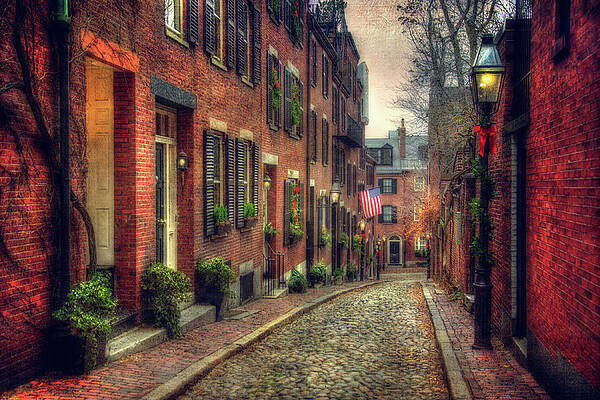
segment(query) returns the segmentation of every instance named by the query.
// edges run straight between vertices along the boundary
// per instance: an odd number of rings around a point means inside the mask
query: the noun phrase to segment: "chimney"
[[[406,131],[404,119],[402,117],[401,123],[401,127],[397,129],[398,135],[399,145],[400,157],[402,158],[406,158]]]

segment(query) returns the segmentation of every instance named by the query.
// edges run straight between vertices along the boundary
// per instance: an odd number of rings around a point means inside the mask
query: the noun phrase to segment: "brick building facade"
[[[87,4],[71,5],[72,62],[70,71],[72,179],[73,189],[87,209],[95,229],[99,267],[111,272],[120,306],[141,314],[142,302],[141,280],[146,267],[156,260],[185,273],[193,281],[196,261],[222,255],[239,278],[232,288],[239,300],[263,295],[264,258],[271,252],[283,254],[283,274],[296,267],[305,272],[307,249],[319,249],[311,255],[331,265],[330,252],[315,245],[317,234],[307,235],[307,227],[315,227],[322,191],[328,199],[334,168],[333,145],[351,130],[359,139],[347,149],[348,175],[352,179],[354,191],[342,196],[347,215],[358,214],[356,181],[364,181],[364,168],[360,168],[364,131],[359,112],[360,85],[355,71],[360,56],[344,24],[325,33],[302,2],[226,0],[222,2],[179,0],[163,2],[127,3],[113,2],[100,8]],[[53,301],[52,274],[56,273],[56,212],[53,204],[55,193],[43,138],[39,141],[29,100],[18,85],[0,94],[0,124],[1,203],[0,287],[2,291],[0,341],[0,387],[13,385],[42,371]],[[1,21],[7,33],[19,10],[25,13],[26,34],[22,37],[34,75],[34,85],[48,129],[53,132],[58,122],[56,82],[43,78],[54,70],[51,41],[42,28],[52,8],[44,2],[45,11],[18,7],[11,3]],[[80,217],[73,211],[71,273],[73,283],[85,279],[87,259],[86,233]],[[0,54],[6,67],[0,74],[2,82],[19,81],[23,75],[10,34],[0,38]],[[337,121],[352,119],[356,125],[333,127],[333,89],[344,86],[347,107]],[[300,187],[299,220],[304,234],[297,240],[290,240],[291,192]],[[318,157],[313,165],[309,157],[311,104],[317,116]],[[325,61],[327,73],[318,74],[315,87],[311,86],[310,44],[316,42],[319,73]],[[269,221],[281,232],[268,246],[263,240],[263,223]],[[213,213],[218,206],[226,209],[230,230],[217,225]],[[260,222],[255,225],[244,217],[244,205],[255,204]],[[188,169],[177,169],[177,159],[186,154]],[[273,182],[269,191],[264,190],[265,175]],[[330,126],[329,136],[323,136],[323,126]],[[278,96],[273,93],[276,82],[280,91]],[[240,289],[240,280],[250,285]],[[329,92],[321,85],[325,78]]]
[[[507,20],[503,31],[495,37],[506,71],[503,99],[499,111],[494,118],[498,129],[497,152],[489,157],[490,174],[496,183],[496,196],[490,203],[490,215],[495,228],[489,248],[493,251],[492,282],[492,325],[495,332],[514,347],[549,391],[558,398],[592,399],[600,396],[600,358],[599,322],[600,288],[597,277],[600,273],[600,256],[597,244],[600,203],[598,177],[600,162],[600,121],[597,99],[600,94],[597,61],[600,50],[598,40],[600,7],[584,1],[543,1],[532,3],[517,1],[519,11],[516,19]],[[444,198],[455,197],[448,209],[449,221],[461,220],[461,224],[444,232],[472,231],[466,218],[456,218],[466,212],[464,203],[477,195],[478,191],[469,175],[452,182]],[[443,253],[451,252],[448,275],[452,282],[466,292],[470,291],[468,275],[473,272],[469,257],[457,256],[455,250],[464,247],[454,233],[442,240]]]

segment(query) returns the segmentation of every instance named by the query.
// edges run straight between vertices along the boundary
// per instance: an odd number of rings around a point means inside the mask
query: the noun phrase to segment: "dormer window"
[[[387,165],[392,166],[392,145],[387,144],[380,148],[373,148],[367,149],[368,154],[375,160],[377,165]]]

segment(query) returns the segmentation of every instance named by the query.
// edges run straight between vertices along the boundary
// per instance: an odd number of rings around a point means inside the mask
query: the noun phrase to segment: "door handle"
[[[156,219],[157,223],[165,225],[163,224],[166,224],[166,220],[162,219],[157,219],[157,221]]]

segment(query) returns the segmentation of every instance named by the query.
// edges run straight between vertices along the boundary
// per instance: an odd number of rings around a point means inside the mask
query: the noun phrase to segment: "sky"
[[[397,127],[401,118],[408,118],[407,113],[389,106],[394,97],[395,88],[407,83],[408,77],[407,71],[410,67],[410,47],[402,34],[402,28],[397,20],[398,14],[396,7],[398,0],[347,0],[346,17],[348,27],[353,36],[361,57],[361,62],[365,61],[369,70],[369,123],[366,127],[366,137],[382,137],[387,136],[387,132]],[[406,125],[407,133],[418,133],[411,130],[411,126]]]

